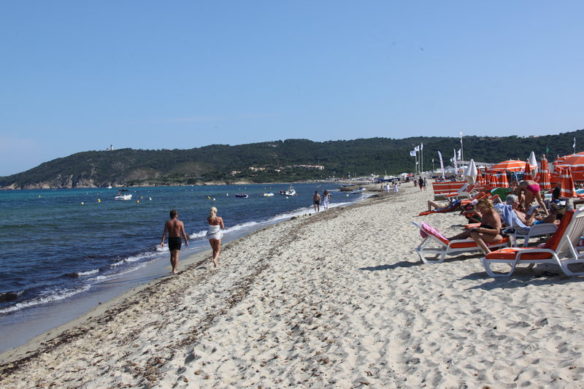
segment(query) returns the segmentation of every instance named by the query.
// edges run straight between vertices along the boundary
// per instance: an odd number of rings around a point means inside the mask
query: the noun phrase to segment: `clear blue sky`
[[[300,0],[174,1],[36,1],[2,1],[0,12],[0,176],[27,170],[45,161],[83,151],[104,149],[111,144],[116,148],[166,149],[198,147],[211,144],[236,144],[304,137],[316,141],[376,137],[400,138],[420,135],[457,136],[461,130],[466,135],[530,135],[551,134],[584,128],[582,94],[584,90],[584,1],[341,1]]]

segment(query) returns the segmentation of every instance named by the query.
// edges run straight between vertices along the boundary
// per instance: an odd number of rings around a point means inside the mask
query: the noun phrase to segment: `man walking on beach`
[[[321,197],[317,190],[316,192],[315,190],[313,197],[313,202],[314,210],[317,212],[319,212],[320,208]]]
[[[168,234],[168,243],[170,254],[170,260],[173,274],[177,274],[177,270],[182,240],[181,238],[185,240],[185,243],[188,248],[188,238],[185,232],[184,223],[178,219],[178,212],[174,209],[170,211],[170,219],[165,224],[161,242],[161,247],[163,247],[166,235]]]

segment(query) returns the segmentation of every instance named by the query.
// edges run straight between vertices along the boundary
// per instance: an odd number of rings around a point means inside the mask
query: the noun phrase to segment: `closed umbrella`
[[[525,165],[528,164],[524,161],[518,160],[508,160],[496,164],[491,167],[491,170],[496,171],[513,171],[511,172],[524,171],[525,169]]]
[[[530,154],[528,161],[528,164],[533,175],[534,176],[537,174],[538,170],[538,166],[536,157],[534,152],[532,151]]]
[[[563,168],[559,168],[560,182],[561,186],[560,197],[577,197],[577,195],[574,183],[572,176],[570,167],[565,167]]]
[[[541,161],[541,168],[539,172],[536,177],[536,180],[540,186],[543,190],[550,190],[551,188],[551,174],[549,168],[549,164],[546,158],[544,157]]]
[[[531,168],[531,164],[529,163],[527,163],[526,166],[523,179],[526,180],[532,180],[534,179]]]
[[[469,184],[470,185],[474,184],[477,180],[477,177],[478,173],[476,165],[473,159],[471,159],[464,173],[464,176],[466,180]]]
[[[502,172],[498,173],[499,177],[498,181],[499,183],[499,187],[507,188],[509,187],[509,183],[507,177],[507,173],[505,172]]]

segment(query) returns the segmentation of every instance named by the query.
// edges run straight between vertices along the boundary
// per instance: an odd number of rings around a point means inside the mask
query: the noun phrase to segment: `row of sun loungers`
[[[580,241],[584,233],[584,209],[573,211],[567,211],[558,226],[547,224],[536,225],[525,235],[519,235],[504,238],[489,245],[490,250],[495,250],[480,259],[487,273],[492,277],[509,276],[514,272],[517,266],[524,265],[531,267],[536,264],[542,264],[546,263],[557,264],[564,273],[569,276],[584,275],[584,272],[579,272],[572,270],[573,265],[584,263],[584,247],[580,247]],[[438,231],[427,224],[412,222],[418,228],[423,239],[421,243],[415,250],[424,263],[441,263],[447,256],[465,253],[480,252],[479,246],[471,239],[449,241]],[[536,247],[527,247],[530,238],[544,235],[552,235],[546,242]],[[510,271],[502,273],[493,269],[496,264],[504,264],[510,267]],[[518,238],[524,240],[523,247],[510,247]]]

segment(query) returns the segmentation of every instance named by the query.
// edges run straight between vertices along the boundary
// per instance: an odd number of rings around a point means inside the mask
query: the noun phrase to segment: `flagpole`
[[[464,161],[463,146],[463,133],[464,132],[460,131],[460,136],[461,152],[461,156],[460,160],[463,161]]]
[[[423,171],[423,144],[421,144],[420,149],[420,175]]]

